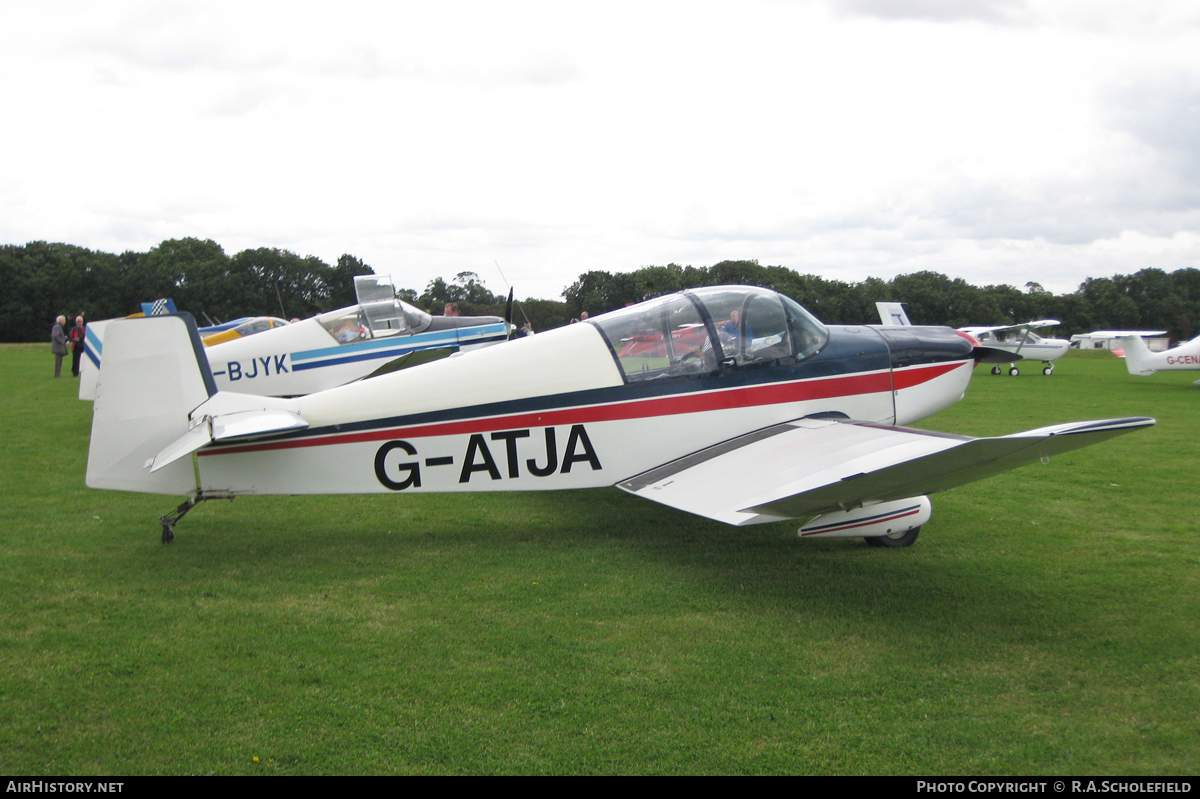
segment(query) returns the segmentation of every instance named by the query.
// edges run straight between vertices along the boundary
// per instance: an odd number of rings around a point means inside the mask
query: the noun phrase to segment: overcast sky
[[[474,270],[498,293],[504,289],[496,262],[521,296],[554,298],[583,271],[751,259],[847,282],[932,269],[979,284],[1037,282],[1058,293],[1073,291],[1085,277],[1200,266],[1200,4],[1192,0],[774,0],[639,2],[352,2],[72,2],[1,0],[0,244],[59,241],[110,252],[147,249],[170,237],[212,238],[230,254],[250,247],[278,247],[332,262],[348,252],[417,291],[434,277]]]

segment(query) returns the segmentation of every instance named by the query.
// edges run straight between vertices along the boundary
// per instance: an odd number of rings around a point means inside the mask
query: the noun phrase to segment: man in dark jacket
[[[72,376],[78,378],[80,375],[80,371],[81,357],[83,353],[85,345],[85,323],[82,314],[75,318],[75,324],[69,331],[68,336],[72,350]]]

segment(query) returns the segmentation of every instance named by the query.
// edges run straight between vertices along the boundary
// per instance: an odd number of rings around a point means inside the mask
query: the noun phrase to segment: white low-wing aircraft
[[[499,316],[433,316],[397,298],[390,277],[371,275],[354,277],[358,305],[331,311],[311,318],[213,344],[210,336],[207,357],[218,389],[276,397],[299,396],[420,364],[459,352],[507,341],[510,326]],[[105,341],[109,320],[88,327],[88,366],[81,376],[79,399],[96,399],[96,377],[103,359],[108,359]]]
[[[994,375],[1002,374],[1003,370],[997,361],[1001,353],[1007,354],[1003,361],[1009,363],[1008,373],[1012,376],[1020,375],[1016,362],[1039,360],[1043,362],[1043,375],[1050,376],[1054,370],[1053,362],[1067,353],[1070,347],[1069,340],[1042,337],[1031,331],[1036,329],[1060,325],[1059,320],[1045,319],[1010,325],[994,326],[976,326],[957,328],[961,332],[970,335],[984,348],[993,351],[985,361],[993,364],[991,371]],[[884,326],[901,326],[910,324],[901,302],[876,302],[877,309]]]
[[[87,472],[88,487],[188,496],[176,511],[163,517],[163,541],[170,541],[177,520],[200,500],[256,494],[396,493],[567,489],[613,486],[669,506],[737,526],[803,517],[802,536],[862,537],[875,546],[908,546],[931,513],[927,495],[1154,424],[1149,417],[1069,423],[996,438],[974,439],[902,427],[961,400],[972,373],[974,346],[946,327],[826,327],[792,300],[767,289],[731,286],[687,290],[523,339],[290,400],[219,391],[189,315],[112,321],[95,407]]]
[[[1141,335],[1118,337],[1124,348],[1124,360],[1130,374],[1140,376],[1148,376],[1160,371],[1191,370],[1200,370],[1200,336],[1166,351],[1156,353],[1150,351]]]

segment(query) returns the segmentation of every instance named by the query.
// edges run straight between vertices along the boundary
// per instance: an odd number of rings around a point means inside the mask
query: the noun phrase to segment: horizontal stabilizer
[[[145,463],[145,468],[154,473],[175,461],[191,454],[212,441],[227,441],[252,438],[269,434],[302,430],[309,426],[297,410],[295,400],[247,395],[220,391],[191,414],[191,427],[186,433]]]
[[[1062,424],[996,438],[966,438],[913,429],[831,420],[802,419],[761,430],[700,451],[619,484],[622,489],[675,508],[738,526],[814,515],[942,491],[1154,424],[1153,418],[1135,418]]]
[[[278,409],[260,410],[226,414],[212,418],[212,439],[216,441],[226,441],[256,437],[268,434],[306,429],[309,425],[296,411]]]
[[[178,439],[154,456],[145,462],[144,468],[153,473],[158,471],[180,459],[189,455],[211,441],[211,430],[206,420],[192,427]]]

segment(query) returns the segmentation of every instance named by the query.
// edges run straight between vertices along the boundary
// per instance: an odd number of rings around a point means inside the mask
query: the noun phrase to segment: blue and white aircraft
[[[217,388],[244,394],[281,397],[305,395],[508,340],[510,325],[499,316],[433,316],[397,298],[390,277],[372,275],[355,277],[355,289],[359,304],[206,347],[207,358]],[[96,374],[102,361],[104,335],[113,319],[88,328],[89,354],[94,370],[81,376],[80,399],[96,399]]]
[[[961,400],[974,368],[976,350],[966,338],[947,327],[825,326],[787,296],[745,285],[687,290],[512,342],[300,397],[281,399],[220,390],[189,315],[113,321],[95,406],[87,471],[88,487],[187,496],[175,512],[162,517],[164,543],[180,517],[200,500],[252,495],[558,490],[607,486],[734,526],[803,518],[803,537],[864,537],[871,546],[908,546],[931,513],[928,495],[1154,424],[1151,418],[1134,418],[1061,424],[996,438],[972,439],[903,427]]]

